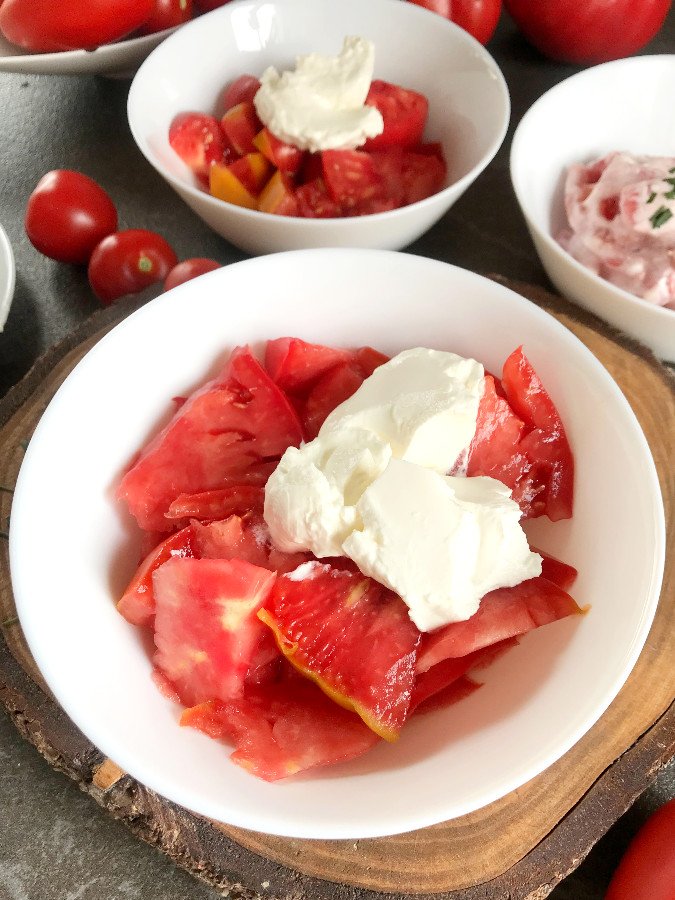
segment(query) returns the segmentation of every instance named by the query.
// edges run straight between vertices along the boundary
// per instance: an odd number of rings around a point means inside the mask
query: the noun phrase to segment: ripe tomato
[[[193,11],[192,0],[155,0],[153,11],[140,30],[144,34],[154,33],[178,26],[185,23],[192,17]]]
[[[172,122],[169,131],[169,142],[172,148],[197,175],[208,178],[211,166],[229,157],[230,151],[226,147],[218,121],[213,117],[205,114],[188,112],[177,115]]]
[[[0,11],[0,30],[10,42],[34,52],[48,52],[75,49],[93,49],[98,46],[118,40],[143,25],[152,13],[155,0],[89,0],[85,3],[75,0],[5,0]]]
[[[226,4],[230,0],[195,0],[197,7],[203,12],[208,12],[220,7]]]
[[[428,113],[428,100],[423,94],[377,79],[372,81],[365,103],[379,110],[384,120],[384,131],[379,135],[366,141],[362,149],[367,151],[393,146],[410,147],[421,142]]]
[[[139,229],[132,229],[112,234],[102,240],[95,249],[90,259],[88,273],[90,283],[96,295],[103,303],[108,304],[126,295],[140,292],[154,283],[164,280],[170,271],[177,263],[177,257],[170,245],[159,235],[151,231]]]
[[[543,54],[557,60],[581,64],[594,64],[632,55],[650,41],[660,29],[671,4],[671,0],[595,0],[591,2],[576,0],[505,0],[506,8],[526,38]]]
[[[252,75],[247,74],[243,74],[228,85],[224,90],[221,97],[220,103],[224,112],[241,103],[246,102],[252,103],[256,93],[260,87],[260,82],[258,78]]]
[[[25,218],[25,229],[30,240],[37,250],[49,257],[66,263],[81,264],[87,263],[95,247],[102,239],[116,230],[118,220],[116,208],[105,190],[89,177],[78,172],[67,170],[56,170],[43,175],[29,198]]]
[[[164,284],[164,291],[168,291],[175,287],[200,275],[221,267],[221,264],[213,260],[205,258],[191,258],[181,262],[172,268],[167,277]]]
[[[468,32],[482,44],[486,44],[494,33],[500,17],[502,4],[500,0],[409,0],[451,20]]]
[[[673,900],[675,894],[675,798],[662,806],[651,815],[630,843],[615,872],[605,896],[605,900]]]

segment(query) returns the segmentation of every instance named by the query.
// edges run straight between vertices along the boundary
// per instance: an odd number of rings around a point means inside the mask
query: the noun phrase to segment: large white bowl
[[[563,199],[563,186],[566,169],[570,164],[598,158],[613,150],[626,151],[637,154],[675,156],[675,106],[672,99],[675,82],[675,55],[623,59],[587,69],[562,82],[542,96],[524,116],[515,132],[511,153],[511,174],[515,192],[542,263],[552,281],[562,293],[616,327],[637,338],[663,359],[675,363],[675,311],[646,302],[604,280],[579,263],[558,244],[554,237],[566,223]]]
[[[627,677],[646,638],[658,599],[664,559],[663,512],[655,468],[646,441],[621,391],[591,353],[556,320],[511,291],[478,275],[432,260],[393,252],[335,249],[277,254],[237,263],[187,283],[153,301],[115,328],[77,366],[48,407],[29,445],[16,487],[9,537],[12,580],[21,623],[38,666],[62,707],[89,739],[126,771],[164,796],[210,818],[265,832],[309,838],[357,838],[397,833],[445,820],[477,809],[527,782],[566,752],[602,714]],[[154,687],[147,646],[138,631],[119,616],[114,605],[138,560],[138,533],[113,495],[123,469],[166,414],[171,399],[203,381],[234,345],[288,334],[336,345],[372,345],[390,354],[419,344],[476,356],[497,373],[509,352],[522,343],[563,416],[576,459],[576,506],[574,519],[554,524],[539,519],[531,530],[534,542],[580,569],[573,593],[579,603],[593,606],[587,616],[565,619],[530,634],[486,672],[486,686],[456,706],[410,721],[397,745],[383,745],[353,763],[275,784],[263,783],[230,762],[224,746],[178,724],[179,710]]]
[[[2,332],[5,325],[14,293],[16,272],[13,251],[8,237],[1,224],[0,227],[0,332]]]
[[[146,60],[132,83],[128,106],[130,129],[143,154],[184,200],[212,229],[243,250],[258,253],[313,247],[346,246],[400,249],[421,235],[445,213],[494,157],[506,133],[510,110],[507,87],[495,62],[478,42],[448,20],[415,5],[394,0],[237,0],[181,28]],[[268,65],[292,69],[296,56],[314,52],[337,54],[346,35],[359,35],[375,42],[375,76],[423,92],[429,99],[428,138],[442,142],[449,168],[448,186],[434,196],[399,210],[363,217],[322,220],[283,217],[246,209],[218,200],[201,189],[188,167],[176,155],[168,143],[169,125],[177,113],[193,110],[212,113],[224,86],[242,73],[261,74]]]
[[[0,35],[0,72],[27,74],[77,75],[88,74],[98,74],[116,76],[128,75],[134,72],[151,51],[176,29],[168,29],[157,33],[130,38],[99,47],[92,51],[78,50],[48,53],[29,53],[9,42]]]

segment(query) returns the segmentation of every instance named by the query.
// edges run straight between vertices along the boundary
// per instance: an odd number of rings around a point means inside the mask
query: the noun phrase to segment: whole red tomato
[[[32,52],[48,52],[75,49],[89,49],[118,40],[138,28],[149,18],[154,6],[154,0],[59,0],[4,0],[0,12],[0,31],[10,42]]]
[[[414,3],[437,13],[451,20],[468,32],[482,44],[486,44],[494,33],[500,17],[502,4],[501,0],[409,0]]]
[[[144,34],[154,33],[183,24],[191,18],[193,13],[193,7],[192,0],[155,0],[153,12],[143,25],[140,31]]]
[[[658,809],[648,819],[630,843],[615,872],[605,896],[605,900],[675,900],[675,798]]]
[[[109,304],[123,296],[140,292],[154,283],[163,281],[178,262],[175,252],[165,239],[155,232],[141,229],[131,229],[110,235],[102,240],[94,250],[89,263],[88,273],[90,284],[96,295],[104,304]]]
[[[198,276],[221,267],[221,264],[214,260],[206,258],[191,258],[178,263],[169,273],[164,284],[164,291],[168,291]]]
[[[526,38],[542,53],[556,60],[580,64],[595,64],[632,55],[648,43],[660,30],[671,4],[671,0],[504,0],[506,8]]]
[[[231,0],[195,0],[197,7],[203,12],[207,12],[213,10],[222,6]]]
[[[49,257],[66,263],[81,264],[87,263],[95,247],[102,239],[116,230],[118,220],[116,208],[106,191],[89,177],[78,172],[67,170],[55,170],[42,177],[28,200],[25,217],[25,229],[30,240],[37,250]]]

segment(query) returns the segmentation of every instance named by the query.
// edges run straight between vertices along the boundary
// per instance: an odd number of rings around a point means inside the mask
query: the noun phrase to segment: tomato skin
[[[110,235],[102,240],[95,249],[89,262],[88,275],[91,286],[99,300],[105,304],[111,303],[125,295],[137,293],[159,281],[163,281],[178,262],[175,252],[163,237],[151,231],[140,229],[131,229]]]
[[[529,42],[545,55],[559,61],[580,64],[595,64],[632,55],[646,45],[661,29],[672,0],[593,0],[583,3],[578,0],[504,0],[506,9]]]
[[[206,258],[190,258],[179,263],[171,269],[164,283],[164,291],[167,291],[196,277],[221,267],[220,263],[214,260]]]
[[[409,1],[435,12],[449,19],[468,32],[482,44],[487,44],[493,35],[499,21],[502,5],[501,0],[409,0]]]
[[[156,0],[87,0],[86,4],[78,0],[21,0],[5,0],[0,11],[0,30],[9,41],[29,51],[38,52],[50,52],[77,49],[93,49],[101,45],[115,41],[138,29],[151,15]]]
[[[364,104],[375,107],[381,112],[384,122],[384,131],[379,135],[366,141],[361,149],[367,151],[394,146],[406,148],[411,147],[421,142],[428,113],[428,99],[419,93],[379,79],[374,79],[371,84]]]
[[[204,12],[208,12],[225,5],[225,4],[231,0],[195,0],[195,2],[200,11]]]
[[[193,14],[193,7],[192,0],[155,0],[153,12],[140,29],[143,34],[149,34],[158,32],[181,25],[191,19]]]
[[[225,88],[221,97],[220,103],[224,112],[243,102],[247,102],[252,103],[256,93],[260,87],[260,82],[258,78],[249,74],[242,74]]]
[[[604,900],[675,900],[675,798],[662,806],[651,815],[630,843],[613,876]]]
[[[86,264],[97,244],[104,238],[116,230],[118,221],[117,211],[110,197],[102,187],[86,175],[70,170],[53,170],[42,177],[28,200],[25,217],[25,228],[30,241],[37,250],[50,258],[63,262],[75,264]]]

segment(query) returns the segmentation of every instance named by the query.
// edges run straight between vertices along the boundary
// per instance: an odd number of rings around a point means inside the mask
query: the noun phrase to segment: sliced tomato
[[[277,683],[247,688],[243,698],[236,702],[211,701],[185,711],[180,724],[196,728],[211,737],[234,743],[235,749],[230,758],[251,773],[267,781],[275,781],[306,770],[348,761],[370,750],[380,740],[357,716],[332,702],[313,683],[301,678],[286,677]]]
[[[215,521],[204,525],[198,522],[193,522],[193,546],[195,555],[201,557],[231,559],[241,559],[256,565],[281,573],[291,571],[311,557],[306,553],[286,553],[275,548],[271,541],[267,524],[260,513],[253,511],[243,516],[233,515],[222,521]]]
[[[298,207],[298,216],[312,218],[332,218],[341,216],[341,208],[329,195],[323,178],[317,178],[303,184],[297,188],[295,194]]]
[[[258,211],[279,215],[292,216],[298,216],[298,205],[294,187],[291,177],[280,171],[276,171],[270,178],[258,197]]]
[[[258,78],[252,75],[247,74],[243,74],[228,85],[223,92],[221,98],[221,109],[225,112],[242,102],[247,102],[252,103],[255,96],[260,87],[260,82]]]
[[[295,174],[301,168],[305,155],[304,151],[279,139],[265,127],[256,136],[253,141],[256,147],[276,169],[287,174]]]
[[[142,529],[149,530],[170,530],[171,522],[165,515],[173,501],[181,494],[202,492],[249,480],[248,475],[277,461],[289,445],[298,446],[302,439],[301,426],[290,403],[246,347],[235,349],[219,375],[196,392],[180,408],[169,423],[145,448],[136,462],[122,479],[117,495],[126,502]]]
[[[261,125],[252,102],[248,101],[242,101],[226,111],[220,121],[220,127],[228,142],[239,155],[256,152],[254,141],[255,136],[261,130]]]
[[[416,653],[421,635],[408,616],[404,603],[397,595],[357,571],[315,562],[305,568],[279,577],[264,609],[258,615],[274,632],[281,651],[298,670],[314,681],[336,702],[357,712],[370,728],[388,741],[396,740],[407,716],[414,682]]]
[[[271,172],[270,164],[263,154],[258,152],[250,152],[245,154],[228,165],[229,171],[251,195],[257,196],[266,184]]]
[[[393,146],[404,147],[411,147],[421,142],[428,114],[428,99],[420,93],[377,79],[372,81],[365,103],[378,109],[382,115],[384,123],[384,131],[376,137],[368,139],[362,149],[371,150]]]
[[[351,362],[355,355],[353,351],[310,343],[297,338],[284,337],[268,341],[266,346],[264,362],[267,371],[272,379],[283,391],[302,392],[329,370],[340,363]]]
[[[424,672],[448,657],[460,657],[570,615],[582,613],[581,609],[566,591],[539,575],[514,587],[497,589],[487,594],[481,601],[479,610],[468,620],[449,624],[433,632],[424,635],[418,656],[417,671]]]
[[[153,586],[153,573],[168,560],[175,557],[188,558],[195,555],[193,530],[191,526],[187,526],[166,539],[147,554],[117,604],[117,609],[128,622],[135,625],[145,625],[151,623],[155,610],[155,602]]]
[[[365,378],[369,377],[379,366],[389,361],[390,357],[368,346],[364,346],[356,349],[356,362],[358,367]]]
[[[323,177],[328,193],[335,202],[339,204],[345,213],[365,202],[383,198],[384,184],[378,172],[375,162],[370,154],[359,150],[328,150],[321,152]]]
[[[459,702],[483,686],[468,675],[462,675],[432,694],[417,705],[414,711],[417,715],[442,709]]]
[[[227,700],[241,694],[248,669],[265,632],[256,614],[267,598],[275,579],[274,573],[240,560],[182,558],[169,560],[154,572],[153,581],[156,604],[155,621],[155,665],[175,687],[182,702],[190,706],[211,699]]]
[[[181,494],[171,504],[166,514],[167,519],[176,519],[193,518],[200,521],[219,520],[225,519],[234,514],[242,514],[254,509],[262,512],[264,501],[264,488],[259,485],[233,485],[218,489],[194,494]]]
[[[557,585],[567,592],[576,579],[578,572],[574,567],[546,553],[540,549],[532,546],[531,549],[542,556],[542,576]]]
[[[447,175],[447,168],[443,158],[437,156],[435,152],[418,152],[417,148],[410,150],[395,146],[390,148],[375,151],[371,154],[375,165],[383,181],[385,196],[392,198],[397,206],[403,206],[423,199],[436,193],[444,187]]]
[[[202,113],[188,112],[177,115],[172,122],[169,131],[169,142],[172,148],[197,175],[207,177],[212,165],[223,161],[226,155],[226,147],[218,121],[213,117]]]
[[[360,371],[351,363],[343,363],[334,367],[321,377],[311,390],[305,402],[301,417],[306,440],[311,440],[316,437],[323,423],[330,412],[347,399],[358,389],[365,379]]]
[[[574,462],[563,424],[556,408],[535,371],[520,347],[508,357],[503,367],[502,384],[511,407],[531,431],[520,441],[520,449],[525,452],[544,487],[542,494],[543,512],[553,521],[572,517],[573,507]]]

